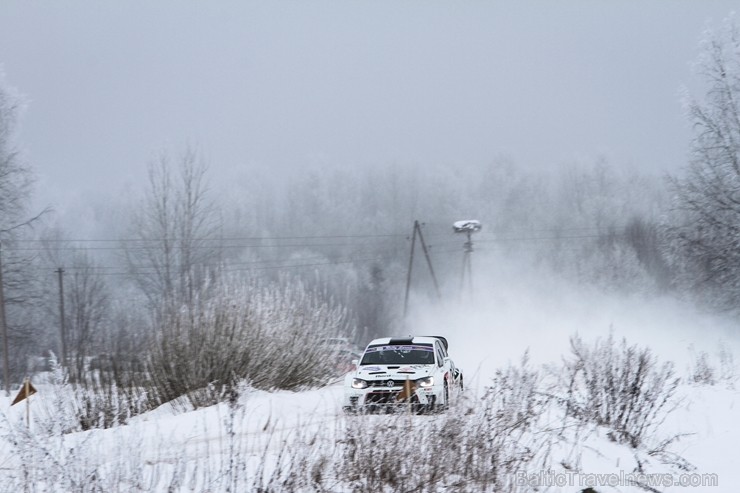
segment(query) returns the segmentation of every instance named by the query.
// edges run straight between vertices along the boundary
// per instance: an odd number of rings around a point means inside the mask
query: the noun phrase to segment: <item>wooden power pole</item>
[[[410,289],[415,247],[416,233],[417,229],[418,221],[415,221],[413,229],[410,256],[408,269],[407,276],[407,281],[405,293],[404,306],[404,318],[407,312]]]
[[[410,256],[407,277],[407,282],[404,303],[404,317],[407,314],[412,272],[416,239],[417,235],[418,235],[427,263],[434,285],[437,296],[441,301],[441,294],[436,276],[432,264],[428,249],[424,240],[419,222],[417,219],[414,223]]]
[[[4,386],[7,397],[10,395],[9,359],[7,327],[5,311],[4,287],[2,274],[3,272],[1,242],[0,245],[0,329],[2,330],[3,350],[3,374]]]
[[[63,279],[64,269],[60,267],[57,269],[59,289],[59,300],[60,322],[61,353],[61,367],[66,369],[67,361],[66,332],[65,327],[64,291],[63,284]]]

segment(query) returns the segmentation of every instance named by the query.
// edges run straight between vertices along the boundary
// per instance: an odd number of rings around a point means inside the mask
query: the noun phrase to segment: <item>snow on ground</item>
[[[219,457],[229,456],[230,439],[223,424],[233,416],[240,455],[251,457],[252,467],[258,468],[261,461],[273,464],[286,443],[302,432],[304,436],[319,432],[338,439],[346,420],[366,420],[369,430],[388,421],[386,416],[344,416],[341,410],[341,384],[322,389],[300,392],[250,392],[240,400],[246,409],[232,416],[227,404],[186,412],[177,412],[168,405],[136,418],[123,427],[71,434],[64,438],[64,449],[81,457],[80,448],[86,451],[85,460],[91,464],[96,461],[148,469],[153,474],[164,476],[175,475],[175,465],[211,462],[224,466]],[[686,473],[717,474],[720,486],[699,488],[694,491],[734,492],[737,478],[735,447],[740,437],[736,422],[740,393],[721,386],[681,386],[682,403],[662,428],[667,436],[677,433],[685,434],[672,449],[697,468]],[[618,476],[634,472],[635,457],[630,449],[609,440],[604,431],[594,428],[581,435],[578,447],[567,445],[555,446],[552,452],[557,464],[580,463],[581,475],[559,465],[523,480],[548,487],[542,491],[563,492],[574,491],[573,486],[594,486],[597,491],[642,492],[634,486],[599,487],[592,481],[616,481]],[[656,458],[647,468],[653,481],[663,481],[663,474],[678,480],[678,470],[662,465]],[[8,447],[0,447],[0,476],[17,467],[17,458],[7,454]],[[23,419],[26,405],[21,404],[7,411],[7,418],[12,421]],[[42,386],[38,395],[32,397],[32,409],[42,408],[45,390]],[[410,418],[423,427],[425,420],[445,418],[440,416],[415,416]],[[661,488],[657,491],[690,491],[683,487]],[[9,399],[4,397],[0,403],[3,410],[8,410]]]
[[[231,408],[225,403],[205,408],[183,412],[177,407],[166,405],[132,419],[127,425],[109,429],[73,433],[50,439],[46,447],[57,462],[82,462],[90,471],[100,464],[107,464],[114,470],[121,464],[127,468],[138,467],[143,469],[144,482],[161,486],[161,490],[166,491],[170,476],[178,475],[178,468],[196,468],[209,464],[220,475],[230,455],[238,454],[257,471],[260,463],[267,462],[267,469],[284,447],[284,443],[297,435],[324,430],[333,438],[340,406],[341,385],[334,385],[326,388],[301,392],[268,392],[249,390],[240,397],[238,406]],[[38,385],[38,394],[31,397],[32,426],[38,432],[53,418],[55,389],[48,385]],[[11,397],[2,396],[0,406],[5,415],[0,417],[0,443],[13,437],[8,431],[11,425],[17,429],[25,427],[26,401],[10,408]],[[0,450],[0,491],[4,491],[2,475],[19,470],[19,458],[12,447],[2,446]],[[194,490],[206,489],[198,483]],[[191,489],[183,486],[183,492]]]
[[[684,435],[671,449],[696,467],[696,472],[716,475],[719,481],[719,488],[698,488],[694,491],[720,491],[724,492],[737,491],[739,478],[737,445],[740,441],[740,428],[737,423],[740,412],[740,391],[723,385],[715,386],[684,386],[680,388],[681,404],[667,419],[663,428],[667,433]],[[675,488],[666,491],[686,491],[686,489]]]
[[[687,472],[715,474],[719,481],[719,487],[699,487],[695,491],[736,491],[736,482],[740,480],[737,457],[734,451],[740,439],[740,428],[737,423],[740,401],[740,370],[736,359],[740,356],[740,333],[735,320],[698,309],[692,303],[666,296],[647,296],[642,293],[617,295],[582,286],[574,286],[553,277],[541,276],[528,277],[519,266],[498,265],[495,269],[485,263],[477,277],[475,291],[464,299],[461,307],[418,303],[414,315],[421,332],[444,335],[449,339],[452,355],[465,373],[466,385],[480,394],[498,368],[508,363],[516,364],[526,351],[532,363],[545,365],[560,362],[570,354],[569,338],[577,333],[586,343],[612,336],[617,340],[625,338],[628,343],[648,347],[661,362],[670,361],[675,365],[676,375],[688,383],[697,363],[697,358],[704,352],[718,379],[723,371],[730,377],[712,386],[682,384],[679,388],[680,403],[661,428],[664,437],[682,435],[669,449],[697,468]],[[583,457],[583,471],[612,473],[622,471],[631,458],[623,458],[625,450],[603,438],[589,445],[594,453]],[[692,488],[662,484],[658,491],[686,491]],[[696,476],[681,479],[695,481]],[[561,491],[576,491],[566,488]]]
[[[469,389],[467,405],[474,405],[498,368],[518,361],[527,349],[534,364],[558,363],[569,354],[569,337],[577,332],[586,341],[610,335],[651,348],[661,361],[675,361],[677,374],[685,380],[678,390],[679,404],[659,430],[663,438],[678,437],[668,448],[672,455],[646,456],[609,440],[604,429],[586,427],[583,434],[553,445],[553,467],[536,477],[520,478],[544,486],[540,491],[574,492],[591,485],[597,491],[645,491],[635,486],[603,486],[601,482],[625,482],[624,474],[634,473],[640,460],[648,473],[667,475],[644,477],[658,491],[735,492],[740,477],[735,450],[740,440],[737,418],[740,407],[740,392],[734,389],[738,373],[734,361],[728,361],[736,376],[711,385],[690,384],[687,379],[700,351],[706,351],[710,362],[719,371],[719,348],[731,355],[740,355],[739,345],[732,322],[697,310],[673,299],[606,295],[593,291],[567,289],[552,281],[542,280],[535,284],[524,279],[508,283],[506,289],[478,289],[474,301],[457,310],[444,307],[417,309],[414,318],[417,333],[446,335],[450,341],[450,354],[464,371]],[[301,392],[267,392],[250,390],[242,395],[237,409],[225,404],[185,412],[182,406],[167,405],[132,419],[125,427],[74,433],[48,442],[51,456],[63,465],[81,461],[87,465],[109,464],[109,470],[136,472],[157,491],[165,491],[182,468],[204,468],[211,464],[220,475],[233,455],[245,458],[246,467],[268,473],[288,450],[296,455],[300,441],[308,454],[341,439],[348,424],[366,420],[368,431],[387,422],[385,416],[344,416],[341,410],[342,384]],[[25,415],[25,403],[10,408],[11,395],[0,397],[0,493],[6,476],[18,470],[21,460],[9,443],[11,426],[19,426]],[[38,384],[39,393],[30,398],[36,430],[56,412],[51,385]],[[668,486],[667,481],[717,479],[718,486]],[[410,416],[410,426],[422,426],[445,416]],[[204,488],[201,483],[180,485],[176,490],[189,491]],[[661,463],[671,457],[686,470]],[[578,475],[571,467],[578,465]]]

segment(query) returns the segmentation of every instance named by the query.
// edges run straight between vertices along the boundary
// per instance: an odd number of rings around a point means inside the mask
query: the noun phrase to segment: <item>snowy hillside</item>
[[[32,491],[255,491],[261,488],[272,491],[527,491],[572,492],[591,487],[598,492],[686,491],[684,483],[700,487],[694,491],[734,492],[738,477],[733,449],[740,436],[735,420],[740,402],[731,339],[704,337],[710,327],[719,335],[724,321],[698,313],[672,300],[607,297],[564,290],[529,290],[512,283],[507,293],[500,293],[491,309],[446,310],[450,318],[437,313],[434,321],[419,322],[429,332],[453,323],[459,330],[447,330],[451,354],[466,373],[469,388],[463,401],[444,414],[428,416],[404,415],[344,415],[341,410],[342,383],[314,390],[269,392],[244,388],[237,402],[193,410],[186,401],[177,401],[131,419],[125,426],[64,434],[69,419],[70,387],[38,383],[39,393],[31,397],[32,424],[30,436],[25,430],[25,402],[10,408],[8,398],[2,398],[1,491],[15,491],[29,483]],[[672,361],[674,374],[680,381],[667,404],[653,415],[646,432],[635,444],[621,438],[614,425],[601,425],[565,412],[563,387],[557,384],[567,372],[567,361],[574,361],[569,342],[578,329],[584,348],[612,337],[617,356],[622,335],[630,345],[650,348],[657,372],[663,362]],[[527,349],[530,361],[520,362]]]
[[[141,417],[124,427],[65,435],[45,436],[34,423],[33,441],[26,445],[21,409],[8,413],[9,424],[3,417],[2,491],[18,491],[23,484],[32,484],[30,491],[220,491],[255,491],[260,483],[276,491],[312,491],[312,483],[330,491],[370,491],[362,477],[370,472],[358,468],[356,477],[332,477],[346,470],[347,437],[362,431],[369,446],[377,430],[391,431],[408,444],[403,452],[415,451],[415,456],[394,459],[398,476],[408,476],[409,484],[422,479],[414,476],[429,457],[426,442],[415,439],[429,427],[441,430],[446,440],[459,441],[452,428],[470,416],[459,415],[459,406],[445,416],[342,416],[339,403],[340,385],[305,392],[249,393],[235,410],[224,404],[183,414],[164,408]],[[580,491],[572,486],[594,486],[597,491],[639,492],[647,490],[623,484],[624,478],[642,478],[657,491],[685,491],[681,486],[665,487],[673,482],[718,481],[718,486],[700,488],[695,491],[734,492],[737,475],[733,450],[740,436],[735,422],[740,393],[725,388],[684,386],[680,390],[682,403],[661,429],[661,434],[686,433],[669,448],[684,459],[673,465],[663,464],[664,458],[610,442],[606,430],[592,427],[561,435],[550,434],[549,468],[533,468],[510,479],[529,486],[515,491]],[[447,491],[481,491],[479,484],[466,482],[462,474]],[[445,490],[443,477],[425,484],[423,491]],[[387,481],[387,491],[397,491],[393,484],[404,484],[401,479]],[[44,407],[42,394],[32,400],[34,409]],[[453,453],[443,459],[460,468]],[[383,449],[382,442],[371,445]]]

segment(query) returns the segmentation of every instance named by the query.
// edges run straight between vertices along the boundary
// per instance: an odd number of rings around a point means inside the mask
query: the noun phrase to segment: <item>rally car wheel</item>
[[[446,411],[449,407],[449,392],[447,382],[444,386],[443,395],[439,397],[444,399],[437,399],[437,402],[435,404],[434,411],[438,412],[442,412]]]

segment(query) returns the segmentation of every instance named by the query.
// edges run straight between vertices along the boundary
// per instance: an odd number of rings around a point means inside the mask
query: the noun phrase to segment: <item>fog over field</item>
[[[281,1],[218,2],[9,2],[0,3],[0,315],[3,398],[0,408],[0,491],[16,491],[32,477],[46,477],[38,491],[532,491],[516,479],[544,471],[720,475],[722,492],[738,479],[727,452],[734,444],[740,331],[740,25],[730,1],[397,2]],[[373,338],[411,334],[444,336],[469,388],[447,413],[424,416],[343,416],[344,388],[351,362]],[[28,377],[39,389],[28,417],[9,403]],[[660,491],[641,479],[598,491]],[[412,429],[430,447],[417,451],[393,432]],[[480,232],[454,231],[453,223],[480,220]]]

